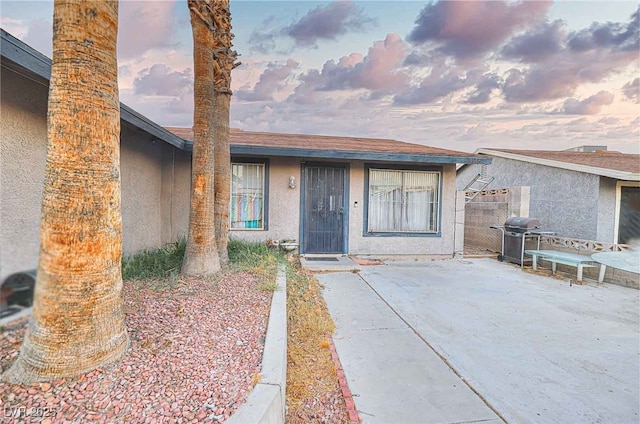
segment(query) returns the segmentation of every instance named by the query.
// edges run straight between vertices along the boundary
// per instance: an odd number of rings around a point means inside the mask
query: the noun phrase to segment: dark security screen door
[[[346,168],[322,166],[311,166],[307,165],[304,169],[303,230],[302,236],[304,253],[344,253],[344,240],[346,219],[345,210],[345,180]]]

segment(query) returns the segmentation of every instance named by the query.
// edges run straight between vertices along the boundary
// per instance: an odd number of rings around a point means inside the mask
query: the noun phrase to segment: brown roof
[[[636,154],[627,154],[611,151],[582,152],[570,151],[554,151],[532,150],[489,149],[480,149],[483,151],[487,150],[505,152],[505,153],[561,162],[599,168],[610,169],[623,172],[640,173],[640,155]]]
[[[448,156],[466,158],[479,158],[474,154],[409,143],[387,139],[378,139],[355,137],[327,136],[300,134],[289,134],[245,131],[233,128],[230,131],[230,140],[232,145],[243,146],[254,146],[274,148],[327,151],[370,152],[404,154],[427,156]],[[167,127],[166,129],[187,141],[193,141],[193,134],[190,128]]]

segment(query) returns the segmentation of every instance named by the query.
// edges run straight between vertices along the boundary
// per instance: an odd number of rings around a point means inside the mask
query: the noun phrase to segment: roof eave
[[[33,74],[43,79],[48,83],[51,76],[51,60],[44,55],[11,35],[4,30],[0,28],[0,48],[2,59],[10,61],[17,65],[28,73]],[[158,140],[163,141],[182,150],[186,150],[185,141],[139,113],[122,103],[120,103],[121,109],[121,119],[126,123],[145,132]]]
[[[488,149],[478,149],[477,153],[481,155],[489,155],[502,158],[522,161],[552,167],[597,175],[625,181],[640,181],[640,173],[622,171],[606,168],[602,168],[579,164],[540,158]]]
[[[441,163],[446,164],[467,163],[490,164],[492,159],[476,156],[457,156],[453,155],[394,153],[353,151],[339,150],[315,149],[275,147],[259,146],[235,144],[231,144],[231,155],[269,156],[292,157],[324,158],[328,159],[369,160],[374,161],[397,162],[428,163]]]

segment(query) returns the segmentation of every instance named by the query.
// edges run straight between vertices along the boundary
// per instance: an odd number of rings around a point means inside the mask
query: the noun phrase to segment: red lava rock
[[[263,345],[258,341],[265,337],[271,293],[257,290],[254,278],[245,272],[223,276],[213,288],[209,281],[190,278],[181,279],[174,289],[162,292],[150,290],[145,282],[125,282],[126,318],[131,344],[126,356],[116,363],[73,378],[57,380],[25,387],[0,382],[0,408],[13,397],[10,405],[49,407],[55,409],[55,417],[44,417],[56,422],[142,423],[154,421],[161,422],[213,422],[213,410],[202,410],[205,404],[217,406],[215,415],[221,415],[222,421],[232,414],[248,397],[247,387],[253,375],[259,373]],[[25,325],[0,333],[0,364],[9,366],[16,358],[26,329]],[[180,308],[185,312],[181,315],[166,313]],[[235,402],[232,407],[222,408],[229,404],[231,399]],[[244,341],[242,346],[236,346],[237,339]],[[9,338],[14,338],[18,343],[11,343]]]

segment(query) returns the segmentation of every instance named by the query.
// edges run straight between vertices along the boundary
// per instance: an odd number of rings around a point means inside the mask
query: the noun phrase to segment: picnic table
[[[608,266],[637,274],[640,274],[640,251],[628,250],[630,251],[606,252],[592,253],[591,258],[601,264],[599,280],[603,280],[607,265]]]

